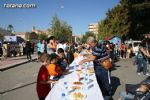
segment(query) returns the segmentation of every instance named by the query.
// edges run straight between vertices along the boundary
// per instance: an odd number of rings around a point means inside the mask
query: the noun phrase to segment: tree
[[[87,38],[91,36],[95,37],[95,34],[91,32],[87,32],[82,36],[81,41],[82,43],[86,43],[87,42]]]
[[[98,40],[103,39],[104,39],[108,36],[107,31],[107,30],[104,24],[104,20],[101,20],[98,24],[98,35],[97,33]]]
[[[111,35],[109,36],[113,35],[117,36],[121,36],[127,33],[129,33],[130,27],[131,26],[130,17],[129,15],[130,11],[127,7],[123,7],[122,5],[117,5],[117,6],[113,8],[114,9],[108,11],[106,19],[104,21],[104,25],[107,31],[107,34]]]
[[[57,39],[61,41],[66,41],[67,42],[72,40],[72,27],[71,26],[66,23],[68,22],[62,21],[56,16],[54,16],[52,20],[51,28],[49,29],[51,34],[52,35],[56,37],[56,39]]]
[[[11,33],[12,33],[14,29],[13,25],[9,24],[11,25],[8,25],[7,30]]]
[[[3,35],[4,34],[0,33],[0,40],[3,40]]]
[[[38,40],[36,39],[38,39],[38,34],[37,34],[34,32],[28,32],[26,33],[25,34],[25,38],[26,40],[30,40],[30,41],[34,39]]]
[[[40,40],[46,40],[47,38],[47,37],[46,33],[43,33],[39,35],[38,38]]]
[[[108,36],[114,35],[128,38],[137,39],[142,36],[142,35],[150,32],[150,27],[149,29],[150,23],[150,1],[148,0],[120,0],[120,3],[116,6],[110,10],[110,8],[106,14],[106,18],[104,20],[104,25],[98,25],[101,26],[100,29],[102,26],[106,27],[99,31],[100,32],[106,30],[107,37]],[[98,34],[101,35],[101,33]]]

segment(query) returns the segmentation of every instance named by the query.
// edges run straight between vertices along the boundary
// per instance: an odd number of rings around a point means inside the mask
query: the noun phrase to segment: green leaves
[[[100,20],[99,25],[99,33],[98,35],[99,39],[104,39],[113,35],[120,36],[120,37],[125,36],[128,38],[137,39],[139,38],[139,34],[143,34],[150,33],[150,2],[149,2],[146,0],[121,0],[119,4],[110,10],[110,8],[106,14],[107,15],[105,19],[101,22]]]
[[[13,25],[8,25],[7,30],[8,31],[11,33],[12,33],[14,29]]]
[[[91,32],[87,32],[82,36],[81,41],[82,43],[86,43],[87,42],[87,38],[90,36],[96,37],[95,36],[95,34]]]
[[[56,39],[60,40],[61,41],[67,41],[65,42],[70,41],[72,40],[70,40],[72,37],[72,27],[71,26],[66,23],[68,22],[62,21],[56,16],[54,16],[52,20],[52,22],[50,30],[51,30],[50,33],[52,35],[56,37]]]
[[[39,35],[34,32],[28,32],[24,34],[26,35],[25,36],[26,40],[31,40],[36,39],[37,41],[38,37],[38,36]]]
[[[39,40],[46,40],[47,38],[47,37],[46,33],[41,33],[43,34],[39,34],[38,37]]]

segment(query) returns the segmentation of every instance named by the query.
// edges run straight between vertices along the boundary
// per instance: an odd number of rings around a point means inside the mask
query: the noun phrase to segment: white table
[[[62,92],[64,89],[64,82],[68,82],[66,83],[71,84],[76,81],[77,77],[76,71],[71,72],[73,73],[63,76],[64,77],[60,79],[58,83],[56,83],[49,93],[45,100],[61,100],[61,96]],[[91,81],[90,81],[88,85],[89,87],[91,86],[91,88],[90,88],[86,91],[86,96],[85,100],[104,100],[100,89],[97,82],[95,74],[93,74],[95,73],[91,74],[89,78],[90,78]],[[78,63],[82,58],[80,56],[80,58],[74,61],[70,66],[70,67],[73,66],[74,62]],[[68,97],[67,95],[67,100],[72,100],[69,95]]]

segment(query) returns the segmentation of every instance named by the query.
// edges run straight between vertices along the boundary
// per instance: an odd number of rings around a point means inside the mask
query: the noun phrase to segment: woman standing
[[[138,61],[137,72],[139,76],[141,74],[141,70],[143,67],[143,74],[145,75],[149,75],[148,72],[147,68],[148,64],[147,63],[149,57],[150,59],[150,53],[149,55],[148,49],[146,45],[146,40],[143,40],[141,44],[140,45],[139,52],[137,56],[137,63]]]
[[[48,42],[47,47],[47,52],[49,55],[57,51],[56,50],[57,45],[55,41],[55,37],[51,36]]]

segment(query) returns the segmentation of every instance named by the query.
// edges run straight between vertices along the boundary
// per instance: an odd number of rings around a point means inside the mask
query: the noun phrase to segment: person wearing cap
[[[87,43],[90,47],[92,50],[92,56],[91,54],[88,58],[81,61],[80,62],[79,64],[83,64],[84,62],[88,62],[93,61],[94,65],[94,68],[96,76],[97,81],[102,92],[103,96],[105,100],[111,100],[111,94],[112,96],[111,92],[110,77],[109,70],[104,69],[104,67],[99,63],[99,59],[100,61],[103,60],[108,59],[109,57],[103,44],[104,43],[98,42],[97,41],[94,37],[88,37],[87,42]]]

